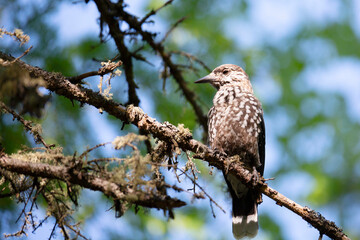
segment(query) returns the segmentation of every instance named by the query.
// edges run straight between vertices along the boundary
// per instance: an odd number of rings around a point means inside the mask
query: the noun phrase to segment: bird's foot
[[[214,155],[219,158],[227,158],[227,154],[225,152],[221,151],[217,148],[214,148],[213,151],[214,151]]]
[[[257,172],[256,167],[254,167],[252,168],[251,177],[251,182],[254,187],[256,186],[260,179],[260,177],[258,171]]]
[[[217,148],[215,148],[213,149],[215,156],[217,156],[219,158],[224,158],[225,160],[225,165],[224,172],[227,174],[229,167],[231,163],[231,162],[228,157],[228,156],[225,152],[221,151]]]

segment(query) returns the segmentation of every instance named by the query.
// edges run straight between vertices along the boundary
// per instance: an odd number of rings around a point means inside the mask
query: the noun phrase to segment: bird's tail
[[[224,173],[225,179],[230,193],[232,198],[232,216],[233,214],[232,223],[232,228],[233,234],[236,239],[240,239],[246,237],[252,238],[256,236],[258,231],[258,222],[257,203],[261,201],[261,195],[249,189],[243,184],[233,175]]]
[[[242,213],[243,214],[237,214],[235,211],[236,208],[233,208],[232,228],[233,234],[236,239],[241,239],[245,237],[253,238],[257,235],[258,229],[258,222],[257,205],[255,202],[251,202],[252,206],[250,212],[246,214]],[[240,199],[240,201],[242,200],[244,199]],[[250,203],[246,203],[247,205]]]

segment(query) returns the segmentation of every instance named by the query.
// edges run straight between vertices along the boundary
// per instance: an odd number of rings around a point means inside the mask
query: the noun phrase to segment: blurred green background
[[[269,185],[299,203],[315,209],[344,229],[345,233],[352,239],[360,239],[360,28],[360,2],[356,0],[287,1],[283,0],[259,1],[216,0],[184,1],[177,0],[153,17],[154,23],[147,25],[147,29],[158,33],[157,39],[161,39],[174,22],[185,16],[186,20],[175,29],[165,43],[167,50],[188,52],[205,62],[212,69],[223,63],[232,63],[242,66],[250,77],[256,94],[263,104],[267,135],[265,178],[276,177]],[[20,48],[8,37],[0,38],[0,50],[18,57],[29,45],[35,46],[23,60],[30,64],[70,76],[99,69],[99,60],[111,59],[118,53],[110,36],[104,44],[99,43],[98,11],[93,1],[86,4],[82,1],[2,0],[0,4],[0,25],[9,31],[18,27],[31,37],[30,43]],[[185,194],[179,195],[190,204],[175,211],[175,220],[169,220],[159,211],[141,209],[136,216],[132,210],[127,212],[123,218],[115,219],[113,210],[107,211],[113,204],[96,192],[84,191],[78,211],[74,214],[74,220],[82,222],[83,234],[93,239],[232,239],[230,201],[221,175],[216,169],[211,177],[208,167],[200,161],[195,162],[201,172],[199,182],[213,198],[226,209],[226,215],[215,207],[216,218],[212,217],[208,200],[197,200],[193,202],[190,195]],[[82,106],[52,93],[40,119],[28,116],[31,120],[41,123],[46,141],[64,146],[65,153],[72,154],[76,151],[80,152],[99,143],[111,141],[117,136],[136,129],[130,126],[121,131],[121,122],[105,114],[100,115],[94,107]],[[192,108],[186,101],[173,79],[167,79],[164,91],[163,82],[160,76],[161,60],[146,46],[142,53],[153,65],[134,60],[135,80],[139,87],[140,105],[149,115],[176,125],[181,122],[192,131],[196,139],[202,140],[202,128],[198,125]],[[256,239],[317,239],[319,233],[299,217],[264,197],[264,202],[259,208],[261,229]],[[35,146],[32,140],[10,116],[2,115],[0,119],[0,141],[8,153],[17,151],[23,145]],[[7,233],[19,230],[19,224],[14,223],[22,208],[9,199],[0,199],[0,233]],[[199,86],[192,83],[208,72],[195,63],[199,72],[185,71],[186,81],[198,96],[198,100],[206,113],[210,107],[215,90],[208,86]],[[126,1],[130,12],[141,17],[151,9],[161,6],[165,1]],[[112,92],[116,101],[123,103],[127,101],[127,91],[124,75],[112,80]],[[29,230],[28,239],[47,239],[51,231],[53,220],[48,220],[44,226],[33,233]],[[95,152],[95,156],[114,156],[114,150],[108,147]],[[95,77],[87,79],[88,87],[96,90],[99,79]],[[188,59],[174,54],[173,60],[182,64],[189,64]],[[134,49],[142,45],[141,40],[126,43]],[[167,181],[176,183],[173,174],[164,171]],[[40,204],[37,213],[40,220],[45,213]],[[192,183],[185,180],[181,186],[185,188]],[[56,238],[62,238],[59,231]]]

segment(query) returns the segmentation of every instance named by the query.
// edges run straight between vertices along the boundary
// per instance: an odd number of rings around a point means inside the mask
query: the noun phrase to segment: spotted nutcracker
[[[241,67],[231,64],[225,64],[216,68],[208,75],[196,81],[196,83],[209,83],[218,90],[213,100],[213,105],[208,114],[208,127],[209,143],[212,149],[226,153],[227,156],[239,155],[242,162],[263,175],[265,159],[265,129],[261,104],[254,95],[252,87],[248,76]],[[258,223],[257,206],[261,201],[261,194],[244,186],[233,174],[223,171],[224,176],[230,193],[232,198],[233,208],[232,228],[233,234],[236,239],[240,239],[244,237],[256,237],[258,230]]]

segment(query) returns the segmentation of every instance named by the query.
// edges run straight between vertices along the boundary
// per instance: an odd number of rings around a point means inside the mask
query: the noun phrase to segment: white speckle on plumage
[[[229,102],[231,103],[234,99],[234,94],[229,94]]]
[[[224,96],[220,98],[219,97],[218,103],[219,105],[224,103],[225,101],[225,97]]]
[[[240,106],[240,109],[244,108],[245,102],[246,101],[241,101],[240,104],[239,108]]]

